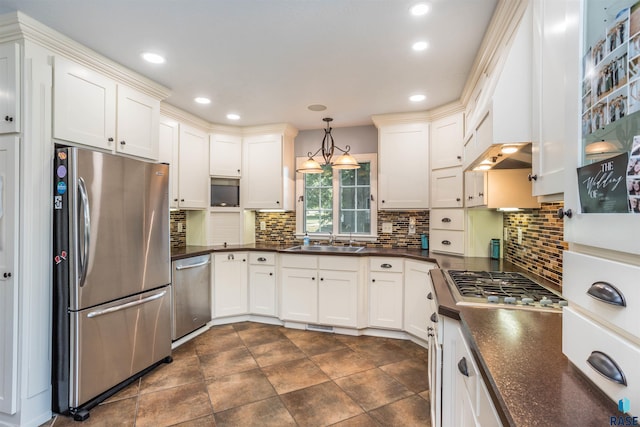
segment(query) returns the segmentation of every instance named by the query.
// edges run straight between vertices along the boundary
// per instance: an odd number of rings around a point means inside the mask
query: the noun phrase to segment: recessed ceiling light
[[[311,111],[323,111],[327,109],[328,108],[324,105],[318,104],[313,104],[306,107]]]
[[[427,14],[429,10],[429,6],[427,4],[423,3],[419,3],[415,5],[410,9],[412,15],[417,16],[421,16]]]
[[[420,102],[426,99],[426,96],[421,94],[417,94],[409,97],[409,100],[413,102]]]
[[[203,97],[197,97],[193,100],[197,103],[205,105],[211,103],[211,101],[209,98]]]
[[[148,62],[155,64],[161,64],[165,62],[165,58],[162,56],[158,54],[149,52],[144,52],[142,55],[143,59],[147,61]]]
[[[417,41],[419,42],[415,42],[412,46],[412,49],[416,51],[421,51],[427,49],[428,45],[426,41]]]
[[[230,120],[239,120],[240,118],[240,116],[238,114],[230,113],[225,117]]]

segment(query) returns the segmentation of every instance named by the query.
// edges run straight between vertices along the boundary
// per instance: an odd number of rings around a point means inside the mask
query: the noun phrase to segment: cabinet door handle
[[[280,201],[276,201],[276,204],[280,204]]]
[[[270,271],[269,276],[273,276],[273,273],[271,272]]]
[[[228,254],[228,255],[227,259],[230,260],[234,260],[234,255],[232,254]]]
[[[430,320],[435,323],[439,322],[438,321],[438,318],[437,313],[434,312],[430,317]]]
[[[176,198],[175,197],[174,202],[177,202],[179,200]]]
[[[563,210],[563,208],[559,208],[557,212],[556,217],[559,219],[563,219],[564,215],[565,216],[568,218],[572,218],[572,211],[571,209]]]
[[[443,240],[441,243],[444,245],[451,245],[451,241],[447,240]]]
[[[468,196],[468,200],[472,200],[473,198],[473,196]]]
[[[529,173],[527,177],[527,178],[529,182],[533,181],[537,181],[538,177],[537,178],[537,174],[533,174]]]
[[[387,269],[392,268],[392,265],[387,263],[384,263],[379,267]]]
[[[461,160],[462,158],[463,157],[459,155],[455,157],[458,159],[456,160]]]
[[[372,282],[375,283],[375,279],[372,279]]]
[[[10,272],[5,272],[3,275],[4,278],[10,278],[12,277],[12,273]]]
[[[9,116],[5,116],[5,121],[9,122],[13,122],[13,117]]]
[[[444,219],[443,217],[441,221],[444,223],[450,223],[452,220],[450,218],[446,217]]]
[[[478,195],[480,197],[484,197],[484,193],[483,192],[479,192]]]
[[[462,357],[458,363],[457,365],[460,373],[467,377],[469,377],[469,375],[466,358],[464,357]]]
[[[262,262],[266,262],[266,258],[264,257],[260,257],[256,259],[258,260],[256,261]]]
[[[120,140],[120,144],[124,146],[125,144],[126,146],[126,141],[122,140],[121,142]]]
[[[433,300],[433,297],[432,292],[429,292],[427,296],[427,299],[432,300]]]
[[[109,139],[108,137],[108,142],[113,142],[114,140],[114,138],[110,137]]]
[[[381,200],[381,201],[384,205],[385,201],[385,200]]]
[[[237,169],[237,173],[240,174],[241,170],[239,169]]]
[[[179,200],[182,202],[183,202],[186,200],[184,199]]]
[[[456,202],[460,202],[461,200],[462,199],[458,197],[457,199],[456,197]]]
[[[626,301],[624,295],[617,288],[610,284],[602,281],[598,281],[593,283],[589,289],[588,288],[587,294],[593,298],[599,301],[617,306],[626,307]]]
[[[313,277],[310,279],[314,281],[317,279],[314,277]]]
[[[322,277],[321,276],[320,281],[324,281],[324,278]]]
[[[598,351],[593,351],[587,360],[590,366],[597,372],[613,382],[626,386],[627,384],[625,376],[623,372],[613,359],[605,353]]]

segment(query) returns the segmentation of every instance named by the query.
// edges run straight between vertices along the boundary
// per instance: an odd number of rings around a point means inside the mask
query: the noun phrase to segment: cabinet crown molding
[[[421,112],[402,113],[398,113],[379,115],[375,115],[371,117],[374,124],[377,128],[384,126],[395,125],[400,124],[421,123],[419,122],[426,123],[429,121],[430,115],[426,110]]]
[[[60,55],[102,74],[118,82],[126,85],[160,100],[167,98],[171,93],[170,89],[126,68],[62,34],[48,27],[25,14],[19,11],[0,15],[0,42],[24,39],[44,47],[53,53]]]

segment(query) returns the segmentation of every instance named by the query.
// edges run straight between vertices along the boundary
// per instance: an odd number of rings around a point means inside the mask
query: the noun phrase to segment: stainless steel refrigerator
[[[168,166],[77,148],[56,148],[54,161],[53,216],[53,346],[52,375],[54,412],[70,414],[79,421],[88,417],[90,409],[160,363],[171,361],[171,291],[171,265],[169,235]]]

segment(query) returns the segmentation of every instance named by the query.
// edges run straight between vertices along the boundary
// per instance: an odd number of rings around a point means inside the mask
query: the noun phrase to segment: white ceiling
[[[18,10],[113,60],[170,88],[172,93],[166,102],[213,123],[245,126],[287,122],[300,130],[324,128],[322,117],[331,116],[335,127],[371,124],[370,115],[429,110],[459,99],[497,1],[493,0],[425,0],[432,9],[426,16],[411,16],[408,9],[420,0],[0,0],[0,13]],[[148,50],[166,55],[167,62],[162,65],[147,64],[139,55]],[[430,48],[421,52],[412,51],[411,45],[418,40],[426,40]],[[407,97],[418,93],[426,94],[426,101],[412,104]],[[208,96],[213,102],[205,106],[194,104],[195,96]],[[307,110],[309,104],[325,104],[328,108],[323,113]],[[240,121],[229,121],[226,116],[230,111],[241,115]]]

